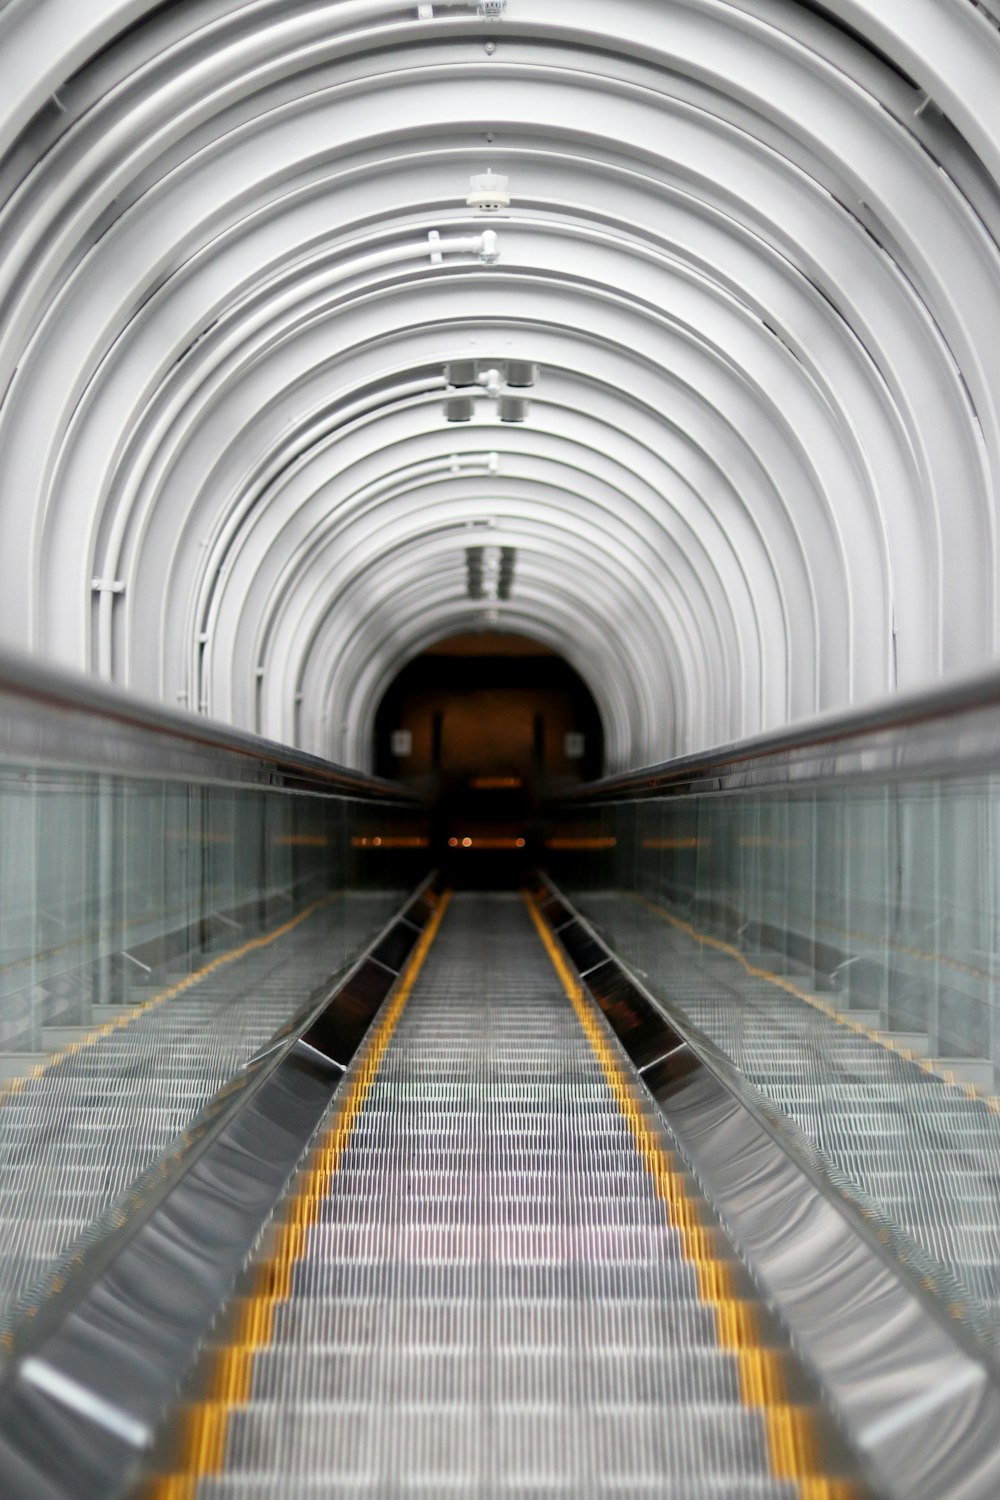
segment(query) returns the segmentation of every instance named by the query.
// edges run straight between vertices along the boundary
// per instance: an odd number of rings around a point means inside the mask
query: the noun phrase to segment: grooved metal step
[[[364,1099],[328,1194],[319,1205],[267,1344],[254,1352],[249,1396],[228,1413],[224,1473],[200,1477],[199,1500],[250,1500],[279,1493],[288,1500],[379,1496],[574,1497],[795,1500],[799,1486],[773,1476],[764,1413],[742,1400],[737,1357],[719,1344],[715,1312],[699,1298],[698,1278],[617,1100],[518,898],[468,895],[456,897]]]
[[[954,1275],[1000,1325],[1000,1119],[983,1098],[969,1097],[963,1087],[922,1071],[919,1066],[763,979],[746,975],[733,958],[711,953],[632,897],[610,892],[587,892],[585,909],[618,953],[646,972],[651,989],[667,998],[725,1053],[761,1092],[788,1114],[841,1171],[884,1208],[898,1225]]]
[[[96,1037],[93,1043],[61,1057],[38,1077],[26,1077],[17,1091],[0,1091],[0,1317],[17,1304],[102,1213],[112,1207],[144,1171],[160,1159],[204,1105],[294,1015],[310,993],[350,956],[386,916],[395,898],[379,894],[323,907],[291,933],[203,977],[189,990],[140,1013],[131,1008],[95,1007],[95,1022],[113,1009],[128,1022]],[[70,1043],[91,1032],[73,1027]]]

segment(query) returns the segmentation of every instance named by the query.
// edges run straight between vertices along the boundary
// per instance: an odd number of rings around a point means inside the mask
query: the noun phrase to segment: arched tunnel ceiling
[[[991,661],[998,650],[997,490],[1000,471],[1000,4],[983,0],[532,0],[404,5],[385,0],[7,0],[0,17],[0,627],[5,641],[348,763],[366,764],[378,697],[404,662],[436,639],[487,624],[532,635],[561,651],[591,686],[604,720],[611,768],[663,758]],[[469,597],[467,557],[472,547],[517,558],[509,596]],[[468,204],[471,177],[488,171],[509,177],[510,204],[491,212]],[[501,380],[449,391],[446,371],[463,360]],[[510,360],[538,367],[531,389],[507,387]],[[525,422],[500,421],[505,395],[528,398]],[[448,395],[473,398],[469,422],[446,421]]]

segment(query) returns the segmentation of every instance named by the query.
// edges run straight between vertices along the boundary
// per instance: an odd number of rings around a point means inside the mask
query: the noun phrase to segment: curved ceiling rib
[[[1000,30],[972,0],[524,0],[408,5],[389,0],[6,1],[0,9],[0,628],[4,640],[343,761],[365,765],[378,698],[403,662],[437,639],[486,625],[529,633],[562,652],[590,685],[605,724],[610,768],[661,758],[992,660],[1000,643],[996,498],[1000,471]],[[466,553],[470,546],[517,551],[510,597],[469,598]],[[473,201],[470,179],[491,172],[510,181],[496,208]]]

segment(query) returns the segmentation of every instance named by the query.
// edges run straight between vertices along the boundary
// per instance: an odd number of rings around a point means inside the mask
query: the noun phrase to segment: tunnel
[[[539,859],[546,802],[600,776],[603,764],[603,732],[598,709],[586,685],[559,655],[531,638],[489,630],[488,623],[480,632],[445,638],[408,663],[390,685],[376,711],[374,757],[375,772],[419,792],[429,806],[432,859],[453,886],[488,889],[519,888]]]
[[[1000,1488],[1000,545],[1000,0],[0,0],[0,1494],[13,1500],[438,1500],[992,1500]]]

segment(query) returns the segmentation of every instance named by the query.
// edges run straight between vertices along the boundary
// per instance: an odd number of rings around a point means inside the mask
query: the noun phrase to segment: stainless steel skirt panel
[[[250,1398],[229,1416],[225,1474],[199,1480],[201,1500],[451,1494],[485,1496],[662,1496],[793,1500],[799,1486],[773,1479],[764,1416],[741,1401],[736,1357],[718,1347],[714,1311],[699,1300],[696,1277],[604,1074],[517,897],[457,896],[391,1040],[293,1277],[291,1296],[276,1309],[272,1343],[255,1355]]]

